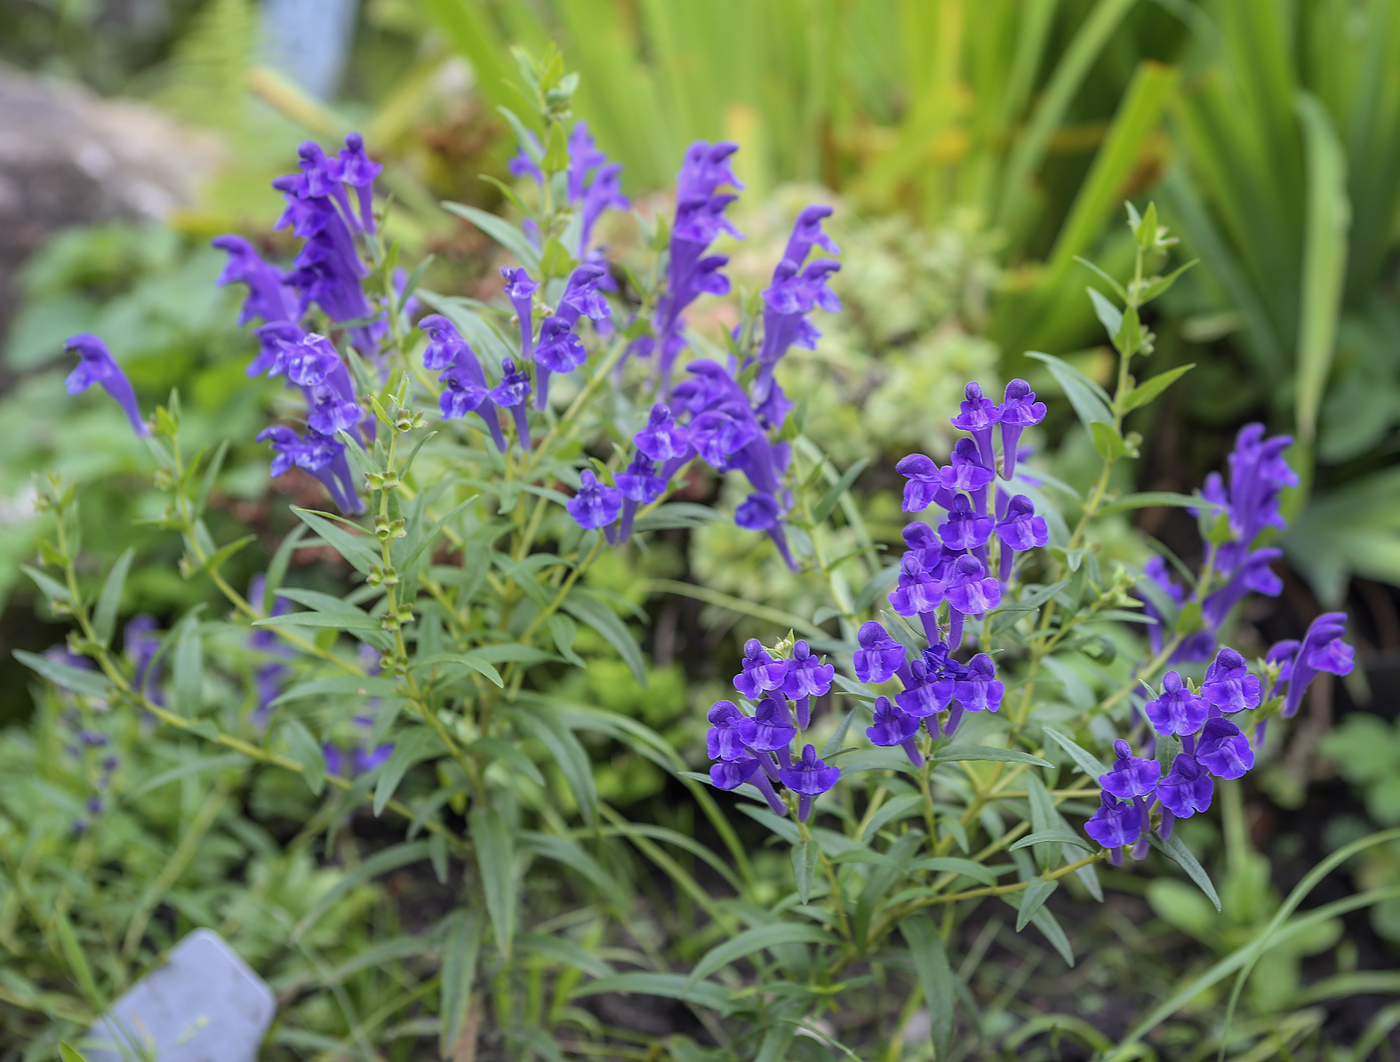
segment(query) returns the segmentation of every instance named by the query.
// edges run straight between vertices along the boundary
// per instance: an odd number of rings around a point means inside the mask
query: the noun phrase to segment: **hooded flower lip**
[[[1044,547],[1048,541],[1048,529],[1045,518],[1035,515],[1034,504],[1025,495],[1015,495],[1007,504],[1005,516],[996,524],[996,534],[1011,551],[1023,552],[1035,547]]]
[[[984,653],[978,653],[967,663],[965,674],[954,682],[954,694],[963,710],[973,712],[989,711],[996,712],[1004,696],[1004,684],[996,678],[996,669],[991,657]]]
[[[866,734],[873,744],[882,747],[902,746],[915,766],[920,766],[924,760],[913,740],[923,724],[923,719],[905,712],[886,697],[882,696],[875,701],[873,724],[866,729]]]
[[[706,737],[708,755],[713,760],[735,760],[744,758],[755,737],[755,721],[748,717],[731,701],[721,700],[712,707],[708,715],[711,726]]]
[[[1018,443],[1022,432],[1025,428],[1041,423],[1046,415],[1048,409],[1044,403],[1036,401],[1036,396],[1026,381],[1014,378],[1006,387],[999,420],[1003,454],[1002,475],[1007,481],[1014,477]]]
[[[954,498],[945,521],[939,526],[938,531],[944,545],[951,550],[969,550],[984,546],[991,536],[995,524],[991,518],[973,512],[970,501],[965,495],[959,494]]]
[[[1157,796],[1163,807],[1179,818],[1187,818],[1210,807],[1213,793],[1213,783],[1210,776],[1191,755],[1179,754],[1174,760],[1171,769],[1161,781],[1157,790]]]
[[[1238,779],[1254,766],[1255,757],[1247,739],[1238,726],[1224,718],[1212,718],[1207,721],[1198,740],[1195,755],[1197,761],[1216,777],[1227,779]]]
[[[888,633],[878,621],[869,621],[860,628],[858,634],[859,648],[854,652],[853,663],[858,680],[864,683],[878,684],[889,680],[905,662],[906,654],[904,647]]]
[[[962,491],[974,494],[981,491],[991,482],[995,474],[990,466],[984,463],[977,446],[971,439],[961,439],[954,446],[949,464],[939,469],[943,486],[950,491]]]
[[[965,398],[960,404],[960,412],[950,420],[952,425],[971,434],[982,463],[989,468],[993,467],[995,462],[992,440],[994,426],[1001,420],[1002,411],[994,402],[984,397],[981,385],[974,381],[965,385]]]
[[[615,480],[618,488],[626,498],[639,504],[649,504],[660,498],[665,492],[668,482],[666,478],[657,474],[657,469],[651,458],[641,452],[634,454],[626,470],[617,474]]]
[[[733,790],[752,778],[760,768],[760,761],[751,753],[744,752],[739,756],[722,760],[713,764],[709,772],[712,783],[718,788],[725,790]]]
[[[1209,713],[1209,705],[1204,699],[1194,693],[1185,685],[1176,671],[1168,671],[1164,677],[1162,694],[1145,705],[1145,711],[1156,732],[1163,735],[1186,735],[1198,733]]]
[[[733,683],[738,693],[752,700],[769,691],[779,689],[786,678],[786,663],[772,658],[756,638],[746,641],[740,673],[734,677]]]
[[[808,743],[803,749],[800,759],[795,760],[791,767],[780,768],[779,775],[781,780],[788,788],[802,796],[811,797],[827,792],[836,784],[840,776],[839,768],[827,765],[818,757],[814,746]]]
[[[753,734],[747,745],[755,752],[770,752],[787,750],[796,734],[797,729],[785,700],[766,697],[757,705],[753,719]]]
[[[1354,650],[1341,639],[1345,631],[1346,614],[1338,612],[1320,614],[1311,624],[1293,659],[1282,715],[1289,716],[1295,713],[1307,688],[1320,671],[1339,675],[1349,674],[1354,666]]]
[[[533,355],[535,362],[551,372],[568,373],[580,367],[586,361],[586,350],[581,340],[572,330],[572,324],[560,316],[546,318],[541,326],[539,344]]]
[[[579,526],[587,531],[612,525],[620,514],[623,500],[621,490],[599,483],[593,471],[586,469],[580,473],[580,486],[576,496],[566,504],[567,511]]]
[[[1207,669],[1200,693],[1202,698],[1225,713],[1232,713],[1257,707],[1261,699],[1261,684],[1259,678],[1249,673],[1243,657],[1233,649],[1223,647]]]
[[[1106,791],[1101,798],[1101,806],[1084,826],[1087,834],[1106,849],[1115,849],[1134,844],[1142,834],[1145,824],[1145,815],[1135,802],[1119,802]]]
[[[952,573],[945,586],[944,593],[951,607],[963,615],[978,616],[999,606],[1001,597],[1001,585],[996,579],[988,576],[982,563],[973,556],[961,556],[954,562]]]
[[[1128,742],[1121,740],[1115,742],[1115,762],[1108,772],[1100,776],[1099,781],[1105,791],[1123,800],[1150,796],[1155,789],[1162,773],[1161,764],[1156,761],[1132,755]]]
[[[902,559],[897,588],[888,593],[888,600],[896,612],[905,616],[920,615],[933,612],[945,597],[945,586],[923,568],[917,556],[907,552]]]
[[[78,366],[67,377],[65,385],[68,394],[75,395],[83,392],[94,383],[99,384],[110,397],[114,399],[128,418],[134,432],[141,437],[149,436],[149,429],[143,421],[133,388],[121,368],[112,357],[104,342],[94,334],[82,333],[69,337],[64,345],[67,350],[76,352],[81,359]]]
[[[216,284],[222,286],[238,283],[247,285],[248,291],[237,324],[241,326],[258,317],[267,323],[292,322],[296,314],[296,302],[291,292],[284,284],[282,272],[264,260],[247,240],[235,234],[226,234],[214,238],[210,243],[213,247],[228,254],[229,259]]]
[[[935,715],[951,705],[955,687],[955,677],[936,666],[930,666],[930,661],[925,655],[920,658],[909,663],[906,671],[902,672],[900,677],[906,688],[895,697],[895,701],[904,712],[922,719]]]
[[[922,512],[932,504],[940,502],[941,497],[951,500],[937,464],[925,454],[915,453],[902,458],[896,466],[896,471],[909,480],[904,489],[903,512]]]
[[[749,530],[769,530],[777,527],[781,518],[780,508],[776,499],[766,492],[755,492],[737,507],[735,514],[735,524]]]
[[[787,662],[787,671],[781,690],[785,696],[793,700],[824,695],[830,690],[835,672],[835,665],[821,663],[806,641],[798,639],[795,643],[792,656]]]
[[[686,429],[678,424],[667,405],[657,403],[650,411],[647,426],[634,437],[634,445],[652,459],[662,463],[685,457],[690,452],[690,437]]]

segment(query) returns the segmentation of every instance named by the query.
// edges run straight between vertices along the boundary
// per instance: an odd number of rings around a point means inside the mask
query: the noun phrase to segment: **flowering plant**
[[[204,519],[225,452],[185,454],[176,397],[147,423],[133,390],[97,336],[77,336],[73,393],[99,382],[149,441],[169,504],[155,523],[182,536],[182,572],[211,579],[233,610],[222,620],[191,612],[166,632],[137,616],[114,646],[128,553],[93,594],[81,586],[74,492],[51,477],[39,500],[57,519],[34,582],[77,627],[65,650],[23,660],[62,690],[96,745],[116,708],[190,737],[188,771],[202,770],[201,742],[304,779],[312,795],[335,791],[332,818],[388,810],[404,822],[406,839],[374,855],[376,872],[427,860],[444,884],[460,873],[461,901],[435,931],[443,946],[435,1030],[444,1055],[479,1036],[485,1011],[510,1052],[544,1051],[534,972],[543,958],[561,966],[550,1022],[582,1024],[570,1001],[615,990],[671,996],[734,1020],[711,1028],[741,1057],[782,1058],[796,1035],[851,1054],[819,1021],[836,988],[873,993],[877,971],[911,969],[946,1057],[958,984],[947,950],[959,917],[984,897],[1002,898],[1072,963],[1071,943],[1046,902],[1066,878],[1101,899],[1095,864],[1161,847],[1214,899],[1210,880],[1172,825],[1209,808],[1215,783],[1250,769],[1268,718],[1291,715],[1314,676],[1351,667],[1338,615],[1322,616],[1301,644],[1279,644],[1255,665],[1221,642],[1244,595],[1279,591],[1263,536],[1279,524],[1288,440],[1243,430],[1226,480],[1213,477],[1196,496],[1120,494],[1114,470],[1142,441],[1125,424],[1190,367],[1138,381],[1130,370],[1153,352],[1140,312],[1181,274],[1148,275],[1171,242],[1152,209],[1131,216],[1137,267],[1127,284],[1100,275],[1117,300],[1090,293],[1120,358],[1112,394],[1059,358],[1034,354],[1068,398],[1103,463],[1086,495],[1053,477],[1029,445],[1049,408],[1025,380],[1011,380],[998,402],[973,381],[951,425],[964,434],[945,461],[914,453],[897,464],[908,523],[900,563],[886,565],[850,494],[863,464],[839,474],[804,434],[803,407],[783,391],[783,358],[818,341],[817,314],[841,309],[828,281],[840,267],[819,206],[802,211],[766,286],[718,336],[692,330],[686,313],[699,299],[729,294],[720,237],[741,238],[725,213],[739,189],[731,144],[693,144],[680,167],[674,211],[640,221],[649,261],[615,260],[596,240],[605,212],[626,210],[618,173],[568,110],[575,83],[553,54],[522,66],[532,125],[508,113],[521,142],[508,195],[522,224],[453,204],[514,257],[492,304],[425,289],[423,265],[405,274],[374,184],[379,169],[355,135],[335,154],[304,144],[298,173],[275,181],[300,252],[285,269],[233,234],[214,241],[230,258],[221,282],[245,286],[244,322],[259,322],[248,375],[284,380],[283,420],[262,430],[276,477],[298,468],[317,480],[331,508],[293,510],[301,523],[244,593],[222,571],[252,537],[216,544]],[[631,603],[589,579],[598,559],[722,516],[830,595],[831,605],[770,646],[749,639],[728,697],[709,709],[709,773],[694,772],[646,726],[552,694],[559,666],[588,667],[592,645],[608,645],[645,684],[648,664],[622,613]],[[533,863],[548,862],[628,926],[617,877],[624,839],[686,890],[722,937],[682,973],[617,971],[563,934],[529,926],[520,887]],[[719,904],[645,831],[599,801],[585,740],[591,734],[622,742],[680,778],[730,853],[712,864],[743,898]],[[1200,573],[1105,562],[1094,538],[1101,517],[1153,504],[1191,507],[1208,544]],[[791,894],[759,905],[752,859],[712,789],[738,793],[738,809],[791,848]],[[288,581],[294,554],[328,548],[357,574],[341,596]],[[747,494],[731,515],[674,496],[703,470],[742,475]],[[721,971],[743,961],[759,968],[760,992]],[[97,794],[75,830],[100,831],[103,802]],[[118,764],[105,759],[97,789],[110,791]]]

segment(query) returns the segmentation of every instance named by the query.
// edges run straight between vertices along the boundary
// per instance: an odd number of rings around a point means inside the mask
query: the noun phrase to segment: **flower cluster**
[[[1116,765],[1099,779],[1103,789],[1101,803],[1085,830],[1120,861],[1123,847],[1131,847],[1136,858],[1144,853],[1154,808],[1160,805],[1158,834],[1169,837],[1174,821],[1208,809],[1213,795],[1213,778],[1234,779],[1243,776],[1255,764],[1255,752],[1245,731],[1250,714],[1277,707],[1285,717],[1294,714],[1306,689],[1321,671],[1345,675],[1353,669],[1353,649],[1341,640],[1346,625],[1342,613],[1325,613],[1312,623],[1303,640],[1278,642],[1265,656],[1263,678],[1250,672],[1243,655],[1228,647],[1216,649],[1221,628],[1231,610],[1250,591],[1276,596],[1283,586],[1269,564],[1282,554],[1277,548],[1253,548],[1265,527],[1284,527],[1278,500],[1282,490],[1299,482],[1282,455],[1292,441],[1287,435],[1265,438],[1262,424],[1250,424],[1241,430],[1229,459],[1229,484],[1212,472],[1201,494],[1212,504],[1204,519],[1211,524],[1205,566],[1194,595],[1200,602],[1204,628],[1185,638],[1170,654],[1170,661],[1182,666],[1210,660],[1198,687],[1174,669],[1164,675],[1160,693],[1138,707],[1156,735],[1149,739],[1155,749],[1158,738],[1179,739],[1180,747],[1164,776],[1162,763],[1133,756],[1126,740],[1115,743]],[[1186,603],[1187,591],[1173,581],[1159,557],[1147,566],[1146,574],[1177,606]],[[1161,611],[1146,593],[1143,610],[1155,621],[1148,633],[1155,654],[1163,653],[1166,625]],[[1254,744],[1264,739],[1265,719],[1255,725]]]
[[[314,304],[332,324],[345,325],[355,349],[373,359],[387,327],[384,307],[373,305],[361,286],[370,270],[361,257],[357,236],[374,233],[373,182],[382,167],[368,158],[360,136],[351,133],[339,155],[328,155],[313,141],[299,147],[300,173],[277,178],[272,185],[285,196],[286,207],[276,227],[288,227],[305,242],[287,272],[262,259],[248,241],[232,233],[216,237],[212,244],[230,257],[218,284],[241,283],[248,288],[239,323],[260,319],[265,323],[256,331],[260,349],[246,371],[248,375],[286,376],[288,386],[302,389],[306,404],[306,433],[281,425],[269,427],[257,437],[273,446],[272,474],[277,477],[295,466],[304,469],[321,482],[342,512],[363,510],[339,433],[346,432],[364,443],[373,440],[374,419],[363,410],[347,361],[331,339],[304,326]]]
[[[721,472],[742,471],[753,490],[735,513],[739,526],[768,533],[789,567],[796,567],[782,525],[791,500],[783,484],[791,459],[789,444],[777,437],[791,406],[773,375],[774,367],[794,344],[811,348],[820,335],[809,319],[814,308],[837,312],[841,304],[826,282],[840,265],[829,259],[806,260],[815,246],[837,254],[840,250],[821,228],[831,208],[816,205],[801,212],[769,288],[764,291],[762,338],[754,355],[725,364],[704,358],[686,366],[691,376],[670,390],[670,402],[654,405],[646,426],[634,436],[633,454],[613,485],[602,484],[592,470],[582,472],[580,490],[568,510],[583,528],[606,528],[610,540],[626,540],[637,506],[658,500],[675,474],[695,457]],[[725,294],[730,282],[720,271],[728,259],[704,253],[722,230],[739,236],[723,215],[734,196],[718,191],[725,186],[741,187],[728,166],[736,145],[701,143],[691,146],[677,181],[678,198],[665,286],[653,325],[653,335],[633,344],[634,350],[650,351],[659,345],[662,388],[667,389],[676,357],[687,346],[682,313],[701,293]]]
[[[813,798],[833,788],[840,776],[840,769],[823,763],[812,744],[801,745],[801,732],[810,725],[812,698],[826,695],[832,684],[835,666],[821,663],[804,640],[794,642],[790,657],[775,659],[755,638],[747,642],[740,672],[734,678],[735,689],[755,708],[750,716],[733,701],[721,700],[712,707],[708,716],[711,726],[707,734],[707,750],[714,763],[709,774],[714,785],[730,791],[749,781],[760,791],[776,814],[785,815],[788,809],[772,786],[777,781],[798,796],[798,815],[803,823],[809,819]],[[794,756],[794,742],[801,747],[800,755]]]
[[[584,120],[575,123],[568,142],[569,160],[566,175],[565,193],[569,204],[579,209],[577,255],[582,260],[597,263],[602,259],[599,249],[590,250],[592,231],[604,211],[610,208],[628,210],[631,203],[622,195],[620,183],[621,164],[611,163],[596,145]],[[526,130],[526,141],[520,144],[509,165],[510,173],[519,178],[529,177],[542,186],[546,178],[539,164],[545,152],[537,137]]]
[[[1204,510],[1204,518],[1211,527],[1207,542],[1203,580],[1215,588],[1201,599],[1203,628],[1186,637],[1171,655],[1172,663],[1199,663],[1210,659],[1218,644],[1220,630],[1231,610],[1250,592],[1276,597],[1282,590],[1282,582],[1269,566],[1283,554],[1275,547],[1254,548],[1254,542],[1266,527],[1284,528],[1279,499],[1283,489],[1299,484],[1297,476],[1282,455],[1292,443],[1291,436],[1281,435],[1266,438],[1263,424],[1253,423],[1241,428],[1229,460],[1229,486],[1219,473],[1210,473],[1200,494],[1211,505]],[[1174,580],[1166,563],[1156,556],[1145,566],[1145,575],[1178,607],[1187,600],[1187,589]],[[1162,613],[1148,594],[1143,594],[1145,614],[1156,622],[1147,629],[1154,652],[1161,652],[1166,627]]]
[[[978,383],[968,383],[959,413],[950,423],[971,435],[955,443],[948,465],[940,466],[925,454],[911,454],[900,461],[896,470],[907,479],[903,504],[904,512],[921,512],[935,504],[945,511],[937,529],[925,522],[912,522],[903,532],[909,550],[903,555],[897,588],[888,595],[891,605],[901,616],[919,616],[930,646],[943,642],[939,608],[946,604],[947,645],[953,651],[961,646],[965,619],[981,617],[1000,605],[1003,583],[1010,577],[1016,555],[1047,543],[1049,530],[1027,495],[1008,495],[995,480],[1012,480],[1020,437],[1025,428],[1040,423],[1047,410],[1023,380],[1013,380],[1007,387],[1002,405],[987,399]],[[1002,447],[1000,467],[996,458],[994,437],[998,428]]]

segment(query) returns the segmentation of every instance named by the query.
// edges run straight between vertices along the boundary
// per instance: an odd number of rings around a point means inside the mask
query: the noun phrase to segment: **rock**
[[[191,201],[198,186],[217,161],[215,141],[182,128],[154,107],[136,102],[103,100],[79,85],[37,77],[0,64],[0,345],[7,332],[18,302],[17,275],[26,258],[53,233],[66,226],[124,219],[158,220]]]

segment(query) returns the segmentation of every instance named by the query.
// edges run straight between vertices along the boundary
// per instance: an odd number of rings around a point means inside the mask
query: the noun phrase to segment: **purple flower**
[[[995,666],[990,656],[980,652],[967,663],[967,674],[954,682],[954,694],[963,710],[972,712],[997,711],[1004,695],[1004,684],[996,678]]]
[[[712,707],[708,714],[708,720],[712,724],[706,735],[708,755],[713,760],[736,760],[746,756],[746,747],[753,742],[755,735],[755,722],[748,717],[731,701],[721,700]]]
[[[778,752],[781,760],[790,762],[790,745],[797,729],[785,700],[765,697],[756,706],[753,724],[752,736],[747,743],[754,752]]]
[[[423,366],[430,371],[440,371],[448,368],[466,358],[479,369],[479,360],[449,319],[441,315],[428,315],[419,322],[418,327],[429,335],[429,343],[423,354]]]
[[[315,387],[324,384],[335,371],[343,365],[340,356],[331,342],[325,337],[315,333],[308,333],[298,344],[287,351],[286,368],[288,377],[293,383],[303,387]]]
[[[733,678],[734,686],[740,694],[752,700],[765,692],[780,689],[786,677],[786,662],[775,661],[755,637],[746,641],[740,673]]]
[[[1254,422],[1242,428],[1237,437],[1235,448],[1229,458],[1229,474],[1230,523],[1242,545],[1248,546],[1265,526],[1284,527],[1284,522],[1279,510],[1279,500],[1282,489],[1298,485],[1298,478],[1281,454],[1293,444],[1291,437],[1282,435],[1264,439],[1265,427]]]
[[[1213,794],[1213,783],[1211,777],[1191,755],[1180,754],[1174,759],[1171,769],[1161,781],[1157,789],[1157,798],[1165,809],[1177,818],[1188,818],[1196,813],[1208,810]]]
[[[896,695],[895,701],[903,711],[920,718],[931,718],[951,705],[955,687],[955,677],[936,666],[932,666],[925,655],[907,664],[906,669],[900,672],[901,681],[906,687],[904,691]],[[930,732],[937,736],[936,723],[930,723]]]
[[[345,139],[345,145],[339,155],[340,177],[343,183],[357,189],[360,212],[360,222],[365,232],[375,232],[375,227],[372,208],[372,183],[383,167],[369,158],[364,149],[362,137],[356,133],[349,133]]]
[[[908,616],[932,613],[945,597],[945,586],[923,567],[918,556],[911,551],[904,554],[896,588],[888,593],[888,599],[893,609],[901,615]]]
[[[282,475],[294,466],[304,469],[324,485],[334,501],[343,512],[354,513],[362,511],[363,506],[354,489],[355,480],[344,453],[345,446],[335,439],[309,430],[304,438],[286,426],[274,425],[259,433],[255,441],[270,441],[275,451],[270,473],[274,477]]]
[[[877,621],[869,621],[860,628],[858,634],[859,647],[853,655],[854,668],[859,682],[876,684],[888,681],[905,662],[906,655],[904,647],[887,633],[885,628]]]
[[[882,696],[875,701],[873,725],[866,729],[867,736],[875,745],[883,747],[902,746],[915,767],[922,766],[923,758],[913,740],[922,724],[922,718],[906,713],[886,697]]]
[[[984,462],[976,445],[972,440],[962,439],[955,444],[950,460],[950,464],[939,469],[943,486],[950,491],[963,491],[974,495],[974,503],[995,476],[992,468]]]
[[[147,690],[160,682],[160,663],[153,664],[161,643],[156,633],[158,625],[154,617],[145,613],[134,616],[127,624],[124,633],[124,652],[134,667],[133,685],[138,692],[146,693],[151,700],[162,705],[163,699],[158,690]]]
[[[606,301],[598,292],[599,283],[608,275],[603,267],[592,263],[585,263],[572,270],[555,314],[571,326],[582,316],[598,321],[607,319],[611,313]]]
[[[459,368],[453,367],[443,372],[439,380],[446,386],[440,398],[440,409],[443,419],[455,419],[477,410],[487,398],[488,394],[487,388],[473,381],[468,373]]]
[[[366,747],[357,749],[354,755],[354,765],[356,772],[361,773],[370,771],[386,763],[392,755],[394,748],[393,743],[384,743],[372,749]]]
[[[582,365],[586,359],[586,351],[580,339],[572,330],[572,324],[559,316],[546,318],[541,327],[539,345],[534,356],[535,362],[551,372],[565,373],[573,371]]]
[[[1318,673],[1327,672],[1338,675],[1348,675],[1354,667],[1354,651],[1341,638],[1345,631],[1345,614],[1338,612],[1321,614],[1312,622],[1294,659],[1283,710],[1285,717],[1295,713],[1306,690]]]
[[[1007,503],[1005,515],[996,525],[997,535],[1010,551],[1023,552],[1035,547],[1044,547],[1048,541],[1048,529],[1044,517],[1036,516],[1032,501],[1024,495],[1016,495]]]
[[[1216,562],[1218,569],[1229,576],[1224,586],[1206,597],[1203,603],[1203,616],[1208,627],[1213,630],[1218,629],[1232,608],[1251,591],[1275,597],[1283,590],[1282,580],[1272,571],[1271,563],[1282,556],[1282,549],[1268,548],[1246,553],[1243,546],[1231,543],[1218,550]]]
[[[834,665],[823,665],[811,651],[807,641],[798,639],[795,643],[792,657],[786,661],[787,671],[781,690],[784,695],[797,703],[797,720],[799,726],[805,728],[808,724],[810,716],[810,697],[823,696],[830,690],[835,670]]]
[[[1155,730],[1160,734],[1190,735],[1198,732],[1209,714],[1208,703],[1188,689],[1176,671],[1168,671],[1163,679],[1163,691],[1161,696],[1145,705],[1145,711]]]
[[[1200,690],[1201,698],[1228,714],[1257,707],[1261,698],[1261,684],[1259,678],[1249,673],[1243,657],[1233,649],[1223,647],[1208,667]]]
[[[971,504],[965,495],[959,494],[954,497],[946,519],[938,528],[942,542],[950,550],[971,550],[985,545],[993,532],[994,522],[990,517],[973,512]],[[1042,519],[1041,524],[1043,530],[1044,523]]]
[[[817,755],[814,746],[808,744],[804,748],[800,759],[790,767],[780,768],[779,776],[784,785],[799,795],[799,819],[805,823],[809,817],[813,797],[829,791],[839,780],[840,770],[836,767],[828,767]]]
[[[1014,474],[1020,435],[1025,428],[1038,424],[1044,419],[1047,409],[1045,404],[1036,401],[1036,396],[1025,380],[1015,379],[1007,385],[1003,404],[1000,408],[1000,428],[1003,450],[1002,473],[1005,479],[1011,479]]]
[[[965,400],[960,403],[960,412],[950,420],[952,425],[971,434],[983,464],[989,468],[995,467],[995,459],[992,441],[994,426],[1001,420],[1002,411],[994,402],[984,397],[980,384],[974,381],[965,386]]]
[[[506,281],[504,292],[518,319],[521,335],[521,360],[531,360],[533,356],[533,295],[539,286],[529,276],[524,268],[503,267],[500,272]]]
[[[665,491],[668,480],[657,474],[655,464],[646,454],[638,452],[634,455],[626,471],[618,473],[615,477],[615,482],[625,497],[637,503],[648,504],[657,500]]]
[[[1255,757],[1247,739],[1238,726],[1226,719],[1217,717],[1207,720],[1197,743],[1195,754],[1197,761],[1218,778],[1234,779],[1242,776],[1254,766]]]
[[[770,530],[779,526],[781,515],[778,502],[773,496],[764,492],[755,492],[735,509],[735,524],[749,530]]]
[[[508,408],[523,406],[531,391],[530,378],[522,371],[518,371],[513,359],[508,358],[503,360],[501,382],[490,391],[490,396],[497,405]]]
[[[284,285],[281,271],[264,261],[248,241],[238,235],[226,234],[214,238],[211,242],[213,247],[228,253],[229,259],[216,284],[222,286],[237,283],[246,284],[248,291],[237,322],[241,326],[258,317],[267,323],[292,322],[296,315],[296,304],[289,289]]]
[[[740,450],[756,437],[758,433],[755,427],[719,410],[710,410],[694,419],[690,426],[690,438],[701,458],[712,467],[722,471],[726,469],[729,456]]]
[[[67,377],[65,386],[68,394],[75,395],[84,391],[94,383],[98,383],[118,404],[127,416],[134,432],[141,437],[149,436],[149,429],[142,420],[134,391],[129,381],[100,338],[91,334],[83,333],[70,336],[65,344],[65,349],[79,354],[80,363]]]
[[[518,146],[517,151],[508,164],[508,171],[517,178],[529,177],[542,185],[544,181],[544,174],[535,160],[543,156],[543,147],[533,132],[526,130],[527,143],[523,143]]]
[[[951,503],[951,497],[944,485],[940,470],[934,461],[925,455],[916,453],[908,455],[897,463],[896,471],[909,480],[904,489],[903,512],[921,512],[934,503],[943,504],[944,499]]]
[[[361,411],[357,401],[343,399],[340,395],[328,389],[318,388],[313,391],[314,401],[308,412],[308,426],[322,435],[333,436],[339,432],[352,430],[359,422]]]
[[[285,373],[288,354],[306,337],[304,331],[296,324],[286,321],[279,321],[261,326],[256,332],[259,343],[259,351],[245,371],[245,376],[254,377],[264,374],[273,378]]]
[[[800,265],[805,261],[813,246],[819,246],[831,254],[839,254],[840,250],[833,240],[821,230],[823,221],[832,215],[833,209],[829,206],[817,204],[803,209],[796,220],[793,230],[783,255],[783,259]]]
[[[1111,850],[1134,844],[1142,834],[1145,824],[1145,812],[1134,802],[1119,802],[1106,791],[1101,798],[1101,806],[1086,823],[1085,830],[1090,837],[1105,848]]]
[[[623,498],[620,490],[599,483],[592,470],[584,469],[580,476],[581,483],[577,495],[566,504],[567,511],[579,526],[586,530],[596,529],[613,524],[621,511]]]
[[[1105,791],[1123,800],[1150,796],[1159,781],[1162,771],[1161,764],[1154,760],[1133,756],[1128,742],[1121,740],[1115,742],[1115,762],[1107,772],[1099,777],[1099,782]]]
[[[954,562],[951,575],[945,586],[945,596],[954,610],[965,615],[978,616],[999,606],[1001,598],[1001,585],[996,579],[988,576],[982,563],[973,556],[961,556]]]
[[[682,458],[690,452],[689,432],[677,423],[667,406],[658,403],[651,408],[647,426],[634,437],[636,447],[655,461],[666,462]]]
[[[732,790],[747,782],[752,782],[764,796],[774,814],[785,815],[788,809],[773,790],[771,782],[762,768],[762,761],[754,755],[745,753],[741,758],[714,763],[710,770],[711,782],[719,789]]]

